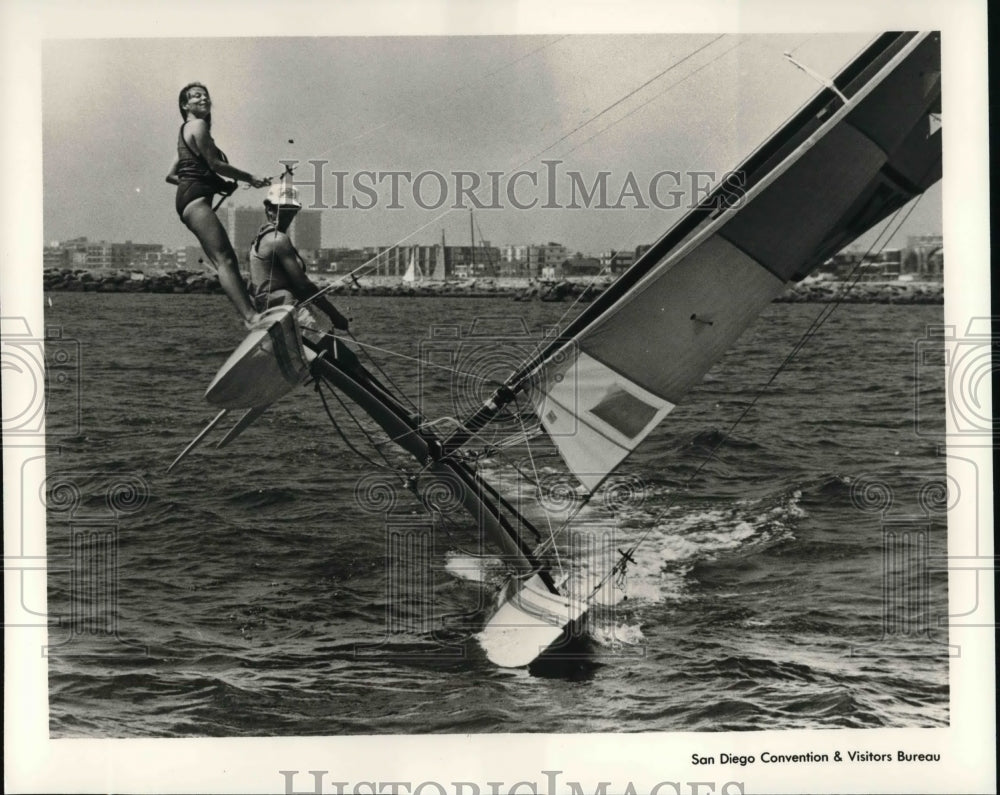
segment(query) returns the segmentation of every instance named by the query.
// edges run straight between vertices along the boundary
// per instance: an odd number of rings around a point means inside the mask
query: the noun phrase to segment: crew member
[[[271,307],[311,300],[305,307],[310,312],[310,318],[300,317],[300,322],[304,327],[325,331],[330,325],[339,330],[348,331],[349,322],[324,295],[315,296],[320,290],[306,274],[304,262],[289,238],[288,230],[301,206],[296,188],[284,181],[271,187],[264,201],[267,222],[260,228],[250,248],[249,261],[251,285],[250,290],[255,309],[259,312]]]
[[[191,83],[181,89],[178,100],[183,123],[178,134],[177,157],[165,181],[177,185],[175,208],[183,223],[195,234],[205,253],[217,271],[221,287],[249,327],[255,321],[256,315],[239,272],[237,260],[228,236],[211,205],[215,194],[230,194],[238,183],[226,179],[244,181],[256,188],[265,187],[271,181],[253,175],[229,164],[225,155],[216,145],[211,136],[211,101],[207,87],[199,83]]]

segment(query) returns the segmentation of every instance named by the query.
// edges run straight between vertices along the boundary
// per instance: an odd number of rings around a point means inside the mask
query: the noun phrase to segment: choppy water
[[[776,304],[621,470],[629,488],[614,516],[596,499],[582,523],[615,528],[622,545],[648,534],[627,581],[628,600],[596,611],[582,659],[506,671],[488,664],[474,637],[498,576],[495,567],[467,570],[478,542],[460,515],[434,528],[430,576],[402,578],[386,561],[386,519],[357,495],[374,470],[332,430],[315,393],[304,388],[288,396],[228,449],[202,448],[170,476],[165,467],[215,412],[201,399],[205,386],[242,335],[222,297],[55,293],[46,317],[74,356],[48,407],[49,556],[49,613],[65,619],[50,632],[50,708],[52,736],[178,736],[702,730],[814,727],[942,726],[948,723],[947,638],[936,622],[947,607],[944,575],[926,573],[925,557],[946,551],[944,460],[936,451],[944,432],[944,382],[941,368],[914,366],[917,344],[941,317],[941,307],[843,306],[774,383],[730,436],[725,435],[822,306]],[[471,382],[417,362],[445,362],[501,377],[529,349],[506,314],[518,313],[533,334],[554,322],[566,307],[490,300],[357,298],[347,302],[358,339],[414,358],[376,355],[428,417],[465,412],[469,399],[453,400]],[[428,515],[403,491],[389,520],[395,529],[428,528]],[[448,323],[467,333],[478,318],[477,332],[502,336],[486,356],[455,344]],[[355,444],[371,452],[335,399],[330,408]],[[88,619],[103,601],[116,605],[114,616],[98,626]],[[108,569],[117,591],[89,592]],[[503,463],[490,474],[508,480],[513,468]],[[553,461],[535,461],[548,474]]]

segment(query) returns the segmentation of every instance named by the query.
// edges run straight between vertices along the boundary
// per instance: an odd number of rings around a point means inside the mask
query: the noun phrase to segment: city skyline
[[[414,248],[433,248],[440,245],[440,241],[429,240],[425,241],[411,240],[403,244],[388,244],[384,241],[371,244],[358,245],[343,241],[329,241],[317,236],[315,226],[310,230],[308,240],[319,240],[320,245],[310,246],[296,239],[296,225],[302,217],[308,217],[310,211],[303,211],[290,228],[289,233],[294,245],[306,252],[324,249],[354,249],[358,250],[396,248],[403,250]],[[498,249],[553,245],[560,245],[573,255],[586,257],[649,248],[650,241],[616,249],[608,248],[586,251],[567,246],[559,241],[501,241],[481,240],[477,239],[475,245],[477,249],[481,246]],[[112,245],[127,244],[160,246],[165,250],[201,249],[196,242],[186,241],[174,246],[157,240],[112,240],[83,234],[68,238],[45,241],[45,248],[62,246],[83,240],[88,242]],[[893,245],[880,245],[872,252],[897,250],[913,245],[913,241],[922,238],[944,239],[940,232],[930,232],[911,228],[905,234],[897,233],[893,236]],[[862,252],[869,248],[862,237],[845,247],[844,252]],[[224,226],[231,232],[233,222],[222,207],[221,217]],[[448,248],[468,248],[468,244],[445,241]],[[242,206],[234,209],[256,212],[256,208]],[[260,226],[254,226],[255,233]],[[263,210],[258,214],[263,218]]]
[[[302,211],[315,222],[298,243],[308,269],[345,276],[350,274],[400,277],[411,269],[437,280],[454,277],[511,277],[560,278],[564,276],[618,276],[634,264],[652,245],[641,244],[632,249],[602,251],[595,256],[593,252],[574,252],[558,242],[495,246],[486,241],[476,247],[448,245],[444,243],[361,247],[322,246],[318,234],[318,212]],[[127,271],[163,274],[176,270],[200,269],[204,262],[202,248],[190,245],[172,249],[155,243],[91,241],[83,236],[46,246],[43,257],[46,274],[58,271],[65,273]],[[898,248],[850,245],[829,258],[816,272],[851,277],[860,265],[868,277],[876,274],[944,277],[944,236],[937,234],[912,234],[907,236],[904,246]],[[233,213],[223,213],[223,220],[239,252],[241,268],[247,266],[246,255],[258,228],[257,209],[244,207]],[[306,250],[303,240],[313,243],[314,247]]]
[[[172,187],[164,182],[180,121],[174,101],[180,86],[197,77],[209,85],[215,105],[214,134],[235,165],[257,174],[280,174],[282,161],[295,160],[304,207],[323,207],[322,238],[349,246],[436,242],[443,231],[451,241],[470,237],[469,207],[477,203],[475,236],[503,243],[559,240],[576,252],[626,248],[655,239],[710,185],[718,182],[819,87],[817,79],[789,62],[786,52],[818,74],[831,75],[871,38],[867,35],[802,35],[770,36],[571,36],[270,39],[215,39],[209,55],[197,40],[98,40],[46,42],[43,51],[44,240],[87,236],[112,240],[156,240],[168,246],[190,245],[192,237],[173,212]],[[941,232],[939,186],[920,201],[900,234]],[[109,201],[80,202],[72,185],[96,182]],[[231,201],[252,206],[264,191],[242,190]]]

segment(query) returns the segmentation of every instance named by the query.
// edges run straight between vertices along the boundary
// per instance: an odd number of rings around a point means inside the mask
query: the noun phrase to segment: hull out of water
[[[511,594],[504,596],[497,611],[477,637],[488,659],[498,667],[522,667],[528,665],[559,641],[567,627],[577,624],[587,611],[587,602],[550,592],[537,574],[527,580]]]

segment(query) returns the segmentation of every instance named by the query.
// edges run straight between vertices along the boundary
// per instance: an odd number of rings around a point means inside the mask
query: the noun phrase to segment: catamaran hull
[[[527,666],[548,650],[559,647],[569,631],[579,626],[588,608],[588,603],[551,592],[537,574],[527,580],[512,594],[501,598],[500,606],[477,637],[489,661],[500,667],[511,668]]]
[[[266,311],[257,327],[252,330],[219,370],[206,392],[206,400],[211,404],[229,409],[250,409],[269,405],[300,384],[308,375],[308,366],[303,349],[300,333],[293,306],[279,306]]]

